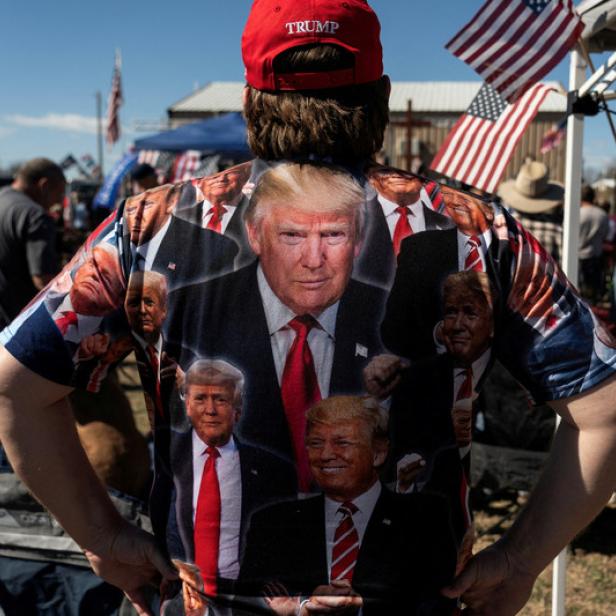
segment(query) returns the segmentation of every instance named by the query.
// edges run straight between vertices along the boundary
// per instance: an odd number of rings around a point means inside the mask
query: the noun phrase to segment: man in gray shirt
[[[0,330],[10,322],[40,289],[44,287],[58,271],[58,260],[55,248],[55,223],[48,213],[52,205],[63,201],[66,182],[62,169],[50,160],[43,158],[36,158],[27,162],[20,168],[12,185],[0,190]]]
[[[609,221],[606,212],[594,204],[595,198],[595,191],[590,185],[582,186],[580,217],[580,242],[579,246],[580,278],[580,288],[583,296],[593,303],[599,299],[603,290],[603,278],[604,274],[602,257],[603,253],[603,244],[607,238],[609,227]]]

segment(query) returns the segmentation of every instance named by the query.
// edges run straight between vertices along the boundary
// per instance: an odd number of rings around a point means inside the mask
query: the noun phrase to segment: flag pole
[[[583,140],[584,116],[579,114],[572,114],[568,116],[567,125],[566,161],[565,168],[565,193],[563,231],[563,270],[573,285],[578,286],[578,264],[580,209],[583,156]],[[566,547],[556,558],[553,563],[552,590],[552,616],[565,616],[565,606],[567,555]],[[586,71],[586,61],[576,48],[570,53],[569,92],[577,91],[584,83]],[[557,416],[557,426],[561,418]]]
[[[103,138],[102,115],[102,100],[100,91],[96,91],[97,123],[97,145],[98,161],[99,171],[97,179],[101,180],[104,176],[103,167]]]

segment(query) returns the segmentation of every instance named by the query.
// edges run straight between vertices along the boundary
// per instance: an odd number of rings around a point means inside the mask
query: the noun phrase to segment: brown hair
[[[368,438],[373,441],[378,440],[388,441],[388,412],[381,408],[376,400],[370,397],[352,396],[334,396],[322,400],[309,409],[306,415],[306,434],[308,435],[314,426],[319,423],[329,425],[333,424],[346,423],[354,419],[358,419],[362,421],[365,427]]]
[[[388,79],[383,77],[376,82],[332,89],[297,92],[266,92],[257,90],[249,86],[244,112],[248,128],[248,142],[255,155],[265,159],[303,158],[315,155],[341,161],[370,159],[381,149],[388,120]],[[274,60],[274,69],[279,73],[331,71],[353,67],[354,59],[351,53],[335,45],[305,45],[284,52]]]
[[[595,203],[596,194],[595,190],[590,185],[586,184],[582,186],[581,193],[581,200],[585,202],[591,203]]]
[[[26,187],[34,187],[40,179],[45,178],[53,182],[65,182],[65,177],[61,167],[49,159],[41,157],[30,160],[23,164],[17,172],[16,176]]]
[[[445,302],[448,296],[455,293],[467,293],[473,296],[491,311],[494,303],[496,294],[490,282],[488,274],[471,270],[467,270],[449,275],[445,280],[443,287],[443,298]]]

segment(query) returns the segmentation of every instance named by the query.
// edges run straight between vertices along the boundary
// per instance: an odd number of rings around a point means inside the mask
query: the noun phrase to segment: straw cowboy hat
[[[559,182],[549,180],[549,170],[544,163],[536,161],[526,161],[521,167],[516,179],[503,182],[499,187],[498,194],[506,204],[521,212],[528,213],[538,213],[547,211],[562,203],[564,199],[564,185]]]

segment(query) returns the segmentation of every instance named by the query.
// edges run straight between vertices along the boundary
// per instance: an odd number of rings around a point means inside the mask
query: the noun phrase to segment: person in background
[[[156,170],[150,165],[146,163],[140,163],[131,173],[131,186],[133,194],[139,194],[145,191],[158,186],[159,184]]]
[[[594,204],[595,198],[595,191],[590,185],[583,185],[581,195],[580,224],[579,264],[579,286],[582,293],[590,302],[595,303],[601,298],[604,288],[603,245],[609,234],[609,220],[606,211]]]
[[[69,210],[70,213],[68,222],[72,228],[82,231],[88,230],[90,224],[88,207],[84,200],[78,191],[71,191],[70,195]]]
[[[52,278],[58,272],[59,266],[56,250],[56,226],[49,214],[50,207],[62,202],[66,184],[63,172],[57,164],[45,158],[36,158],[27,162],[20,168],[12,185],[0,190],[0,330],[14,319],[20,311]]]
[[[564,185],[549,178],[549,169],[543,162],[528,160],[521,167],[515,180],[507,180],[499,186],[498,193],[506,207],[510,208],[512,214],[523,226],[535,236],[557,262],[561,263],[562,247],[562,225],[563,213],[562,206],[564,198]]]

